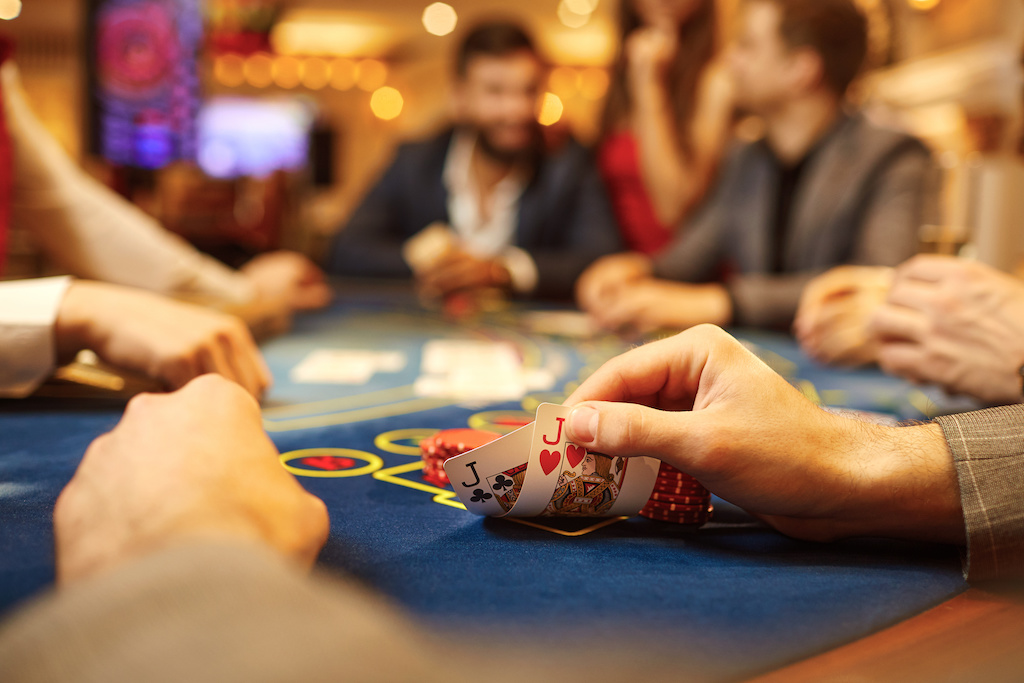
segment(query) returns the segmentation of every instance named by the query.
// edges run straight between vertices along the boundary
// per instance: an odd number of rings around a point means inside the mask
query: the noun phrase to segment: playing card
[[[322,383],[360,385],[365,384],[378,372],[397,372],[403,369],[408,361],[405,354],[398,351],[383,351],[352,349],[315,349],[290,371],[290,381],[297,383]]]
[[[586,450],[568,442],[566,434],[565,423],[571,408],[566,406],[544,403],[538,407],[527,461],[528,465],[522,487],[511,514],[527,517],[537,516],[544,512],[556,487],[563,463],[567,458],[576,463],[586,454]]]
[[[526,468],[526,456],[533,436],[533,427],[531,423],[485,445],[445,461],[443,467],[455,491],[468,510],[480,515],[501,516],[512,508],[520,491]]]
[[[639,511],[648,501],[658,475],[659,461],[645,457],[622,458],[593,453],[567,440],[565,426],[571,407],[543,403],[537,408],[536,421],[474,450],[446,461],[444,469],[460,499],[470,511],[480,515],[525,517],[544,516],[584,516],[589,517],[631,515]]]
[[[418,274],[428,270],[436,264],[451,250],[455,247],[457,239],[454,233],[445,223],[436,222],[431,224],[407,240],[402,249],[402,256],[413,272]]]

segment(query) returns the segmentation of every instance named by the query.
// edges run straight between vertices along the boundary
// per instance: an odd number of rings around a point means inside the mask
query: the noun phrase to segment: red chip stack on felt
[[[657,479],[649,501],[638,514],[651,519],[679,524],[700,526],[709,521],[712,511],[710,492],[706,489],[694,478],[665,463],[661,463]]]
[[[482,430],[470,429],[452,429],[441,431],[434,435],[420,441],[420,449],[423,462],[423,479],[430,484],[440,487],[447,487],[449,481],[443,467],[444,462],[450,458],[457,456],[484,445],[500,437],[497,433]]]

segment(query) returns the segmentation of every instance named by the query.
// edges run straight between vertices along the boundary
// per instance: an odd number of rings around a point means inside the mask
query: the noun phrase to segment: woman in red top
[[[680,223],[703,196],[709,184],[726,139],[732,107],[729,83],[716,59],[717,23],[714,0],[622,0],[620,23],[622,36],[619,56],[613,68],[613,80],[605,111],[598,159],[625,240],[630,249],[650,254],[665,246]]]

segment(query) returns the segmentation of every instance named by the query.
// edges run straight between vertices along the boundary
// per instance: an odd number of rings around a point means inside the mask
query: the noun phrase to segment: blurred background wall
[[[616,0],[477,0],[430,4],[425,0],[27,0],[0,0],[0,13],[20,15],[0,23],[0,33],[15,39],[23,81],[34,110],[63,146],[92,173],[195,242],[228,260],[281,244],[316,254],[372,182],[400,140],[428,133],[446,122],[451,55],[466,27],[487,16],[519,18],[533,30],[553,67],[540,117],[545,124],[567,129],[585,142],[593,141],[608,81],[608,67],[616,55]],[[1021,59],[1024,40],[1024,4],[1019,0],[858,0],[872,21],[872,68],[856,93],[876,117],[918,132],[936,150],[943,194],[942,209],[929,219],[922,235],[932,248],[958,249],[966,242],[985,259],[1011,269],[1024,256],[1024,173],[1021,169]],[[177,6],[196,26],[195,83],[181,84],[153,114],[131,109],[151,68],[184,68],[182,26],[170,37],[155,11]],[[152,157],[127,162],[97,139],[116,140],[122,123],[101,120],[96,100],[104,98],[125,107],[122,118],[138,124],[129,143]],[[169,119],[191,115],[199,129],[195,149],[179,150],[187,160],[164,163],[160,155],[173,146],[161,132]],[[738,0],[720,0],[724,31],[728,31]],[[137,44],[141,33],[154,44]]]

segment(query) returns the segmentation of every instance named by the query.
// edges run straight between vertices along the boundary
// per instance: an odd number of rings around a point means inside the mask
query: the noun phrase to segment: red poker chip
[[[646,507],[639,512],[640,515],[653,520],[679,524],[694,525],[702,525],[709,521],[712,515],[713,507],[704,512],[693,514],[687,514],[672,512],[664,512]]]
[[[432,436],[421,440],[419,445],[423,462],[423,479],[429,483],[444,488],[450,483],[443,469],[443,464],[452,457],[463,454],[501,437],[497,433],[481,430],[464,428],[443,430]]]
[[[653,491],[650,497],[650,501],[682,505],[707,505],[710,501],[710,494],[696,495],[674,494],[657,491]]]
[[[663,473],[659,473],[655,480],[660,482],[673,483],[677,485],[686,484],[699,484],[698,480],[687,475],[667,475]]]
[[[648,501],[644,507],[653,510],[659,510],[663,512],[702,512],[708,509],[708,503],[695,503],[688,505],[682,505],[678,503],[663,503],[659,501]]]
[[[664,484],[660,482],[656,482],[653,491],[672,495],[695,496],[699,496],[708,495],[708,491],[703,486],[686,484],[687,485],[678,485]]]
[[[462,454],[491,442],[502,435],[489,431],[465,428],[444,430],[436,434],[434,438],[441,447],[449,450],[456,454]]]
[[[697,483],[698,480],[688,475],[682,474],[673,475],[671,474],[659,473],[657,477],[657,481],[688,483]]]

